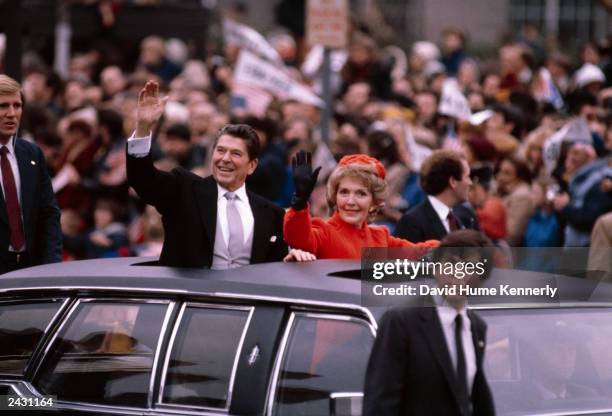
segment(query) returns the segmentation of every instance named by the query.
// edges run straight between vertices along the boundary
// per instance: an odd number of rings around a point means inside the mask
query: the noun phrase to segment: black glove
[[[300,210],[305,208],[312,192],[316,184],[321,167],[319,167],[313,171],[312,168],[312,154],[301,149],[292,160],[293,178],[295,191],[291,203],[291,207],[296,210]]]

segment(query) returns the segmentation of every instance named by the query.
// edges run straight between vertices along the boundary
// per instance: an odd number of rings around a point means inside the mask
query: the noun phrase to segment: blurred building
[[[388,22],[394,29],[398,39],[421,39],[438,40],[440,31],[447,26],[454,26],[466,29],[469,34],[471,43],[478,46],[494,45],[509,34],[518,34],[527,25],[531,25],[547,38],[557,38],[559,48],[570,50],[590,39],[597,39],[612,33],[612,19],[609,2],[598,0],[417,0],[377,0],[378,4]]]
[[[495,46],[506,36],[519,34],[525,26],[530,25],[536,29],[547,39],[557,39],[559,48],[573,50],[580,44],[590,39],[598,39],[612,32],[612,1],[602,0],[349,0],[352,13],[367,20],[372,4],[380,10],[388,23],[394,31],[396,43],[406,46],[418,39],[439,40],[440,31],[447,26],[454,26],[466,29],[469,34],[470,42],[477,47],[482,46]],[[305,2],[301,0],[257,0],[257,8],[248,2],[242,2],[249,5],[248,22],[263,30],[274,27],[274,11],[281,3],[286,3],[292,7],[296,14],[301,14],[298,10]],[[218,0],[219,5],[236,4],[234,0]]]

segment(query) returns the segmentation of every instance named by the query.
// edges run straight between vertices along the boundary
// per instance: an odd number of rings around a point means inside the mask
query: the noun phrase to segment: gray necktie
[[[232,259],[238,256],[244,243],[243,236],[243,229],[242,224],[236,203],[237,196],[232,192],[228,192],[224,195],[227,200],[227,219],[229,231],[228,246],[228,251]]]

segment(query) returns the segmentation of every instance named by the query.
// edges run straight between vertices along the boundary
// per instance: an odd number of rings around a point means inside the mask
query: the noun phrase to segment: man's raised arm
[[[152,129],[159,121],[163,113],[167,97],[159,98],[159,86],[157,82],[149,80],[139,92],[136,119],[136,129],[127,142],[127,175],[129,184],[145,202],[154,206],[163,213],[165,206],[172,203],[177,190],[175,174],[160,171],[154,168],[150,153]]]

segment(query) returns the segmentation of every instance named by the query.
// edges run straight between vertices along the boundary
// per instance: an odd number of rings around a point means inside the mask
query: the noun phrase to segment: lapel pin
[[[276,243],[277,238],[276,234],[275,236],[274,234],[272,237],[271,235],[270,242],[274,243],[275,241]]]
[[[36,162],[32,160],[30,161],[31,165],[36,165]]]
[[[485,345],[484,341],[480,340],[479,339],[478,344],[479,348],[484,348],[485,346]]]

